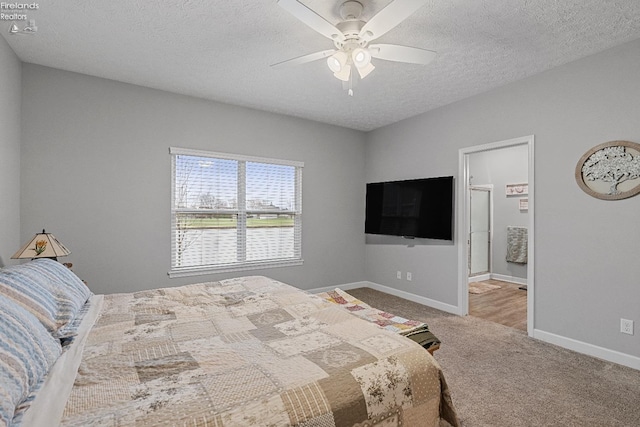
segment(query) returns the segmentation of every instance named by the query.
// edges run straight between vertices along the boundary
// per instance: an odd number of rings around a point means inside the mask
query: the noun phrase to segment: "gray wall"
[[[22,145],[22,240],[27,239],[44,226],[70,248],[72,255],[64,259],[74,263],[74,271],[85,280],[95,293],[109,293],[172,286],[231,277],[227,274],[170,279],[166,275],[170,262],[170,165],[169,146],[305,161],[303,176],[303,266],[246,271],[234,275],[263,274],[305,289],[335,285],[364,280],[364,205],[364,134],[338,127],[231,106],[30,64],[23,64],[23,104],[24,124]]]
[[[621,316],[640,323],[640,263],[638,257],[640,197],[617,201],[603,201],[590,197],[579,188],[574,179],[574,169],[581,155],[592,147],[606,141],[620,139],[640,142],[640,39],[535,76],[375,131],[369,135],[366,152],[366,181],[445,175],[457,175],[458,149],[535,134],[536,209],[535,214],[535,329],[640,357],[640,333],[630,336],[619,333]],[[365,264],[368,280],[411,292],[457,306],[457,248],[453,246],[366,244]],[[395,271],[401,267],[413,271],[414,281],[409,284],[395,280]]]
[[[528,182],[528,147],[523,145],[474,153],[469,156],[469,173],[473,177],[470,181],[472,185],[493,184],[493,235],[491,261],[491,273],[517,278],[526,279],[527,275],[527,266],[522,264],[508,263],[506,259],[507,251],[507,226],[519,226],[528,227],[528,211],[520,211],[519,206],[519,199],[528,197],[506,196],[505,189],[506,184],[523,183]]]
[[[16,262],[9,259],[22,245],[20,238],[20,149],[21,127],[21,63],[4,39],[0,36],[0,266]]]
[[[0,247],[3,257],[44,226],[55,234],[74,251],[69,259],[94,291],[108,293],[218,279],[225,275],[169,280],[165,275],[169,265],[169,158],[166,147],[173,145],[304,161],[304,266],[247,273],[268,275],[306,289],[366,279],[457,306],[457,249],[454,243],[431,241],[408,242],[398,239],[373,240],[363,245],[364,182],[457,174],[458,149],[533,134],[536,139],[536,259],[535,328],[640,357],[640,334],[629,336],[619,334],[619,317],[640,320],[637,249],[640,232],[640,197],[614,202],[599,201],[583,193],[574,182],[574,167],[580,156],[597,143],[617,139],[640,141],[640,78],[640,41],[636,41],[367,134],[326,125],[249,110],[28,64],[23,65],[21,238]],[[19,63],[3,46],[2,83],[20,84]],[[2,154],[16,157],[19,129],[2,127]],[[2,233],[10,233],[19,223],[17,208],[10,208],[10,225],[2,225]],[[413,282],[396,280],[395,270],[412,271]],[[21,116],[3,97],[0,112]],[[10,200],[16,198],[15,191],[2,187],[0,195]],[[19,181],[13,172],[8,178],[12,190]]]

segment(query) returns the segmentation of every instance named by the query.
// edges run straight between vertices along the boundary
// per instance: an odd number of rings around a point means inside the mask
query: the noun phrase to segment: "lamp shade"
[[[349,81],[351,70],[351,66],[349,65],[345,65],[339,72],[335,72],[334,75],[337,78],[345,82]]]
[[[357,68],[363,67],[367,65],[371,62],[371,55],[367,49],[357,48],[352,51],[352,59]]]
[[[356,67],[361,78],[362,79],[363,79],[376,68],[370,62],[365,65],[357,67]]]
[[[335,53],[327,58],[327,64],[331,71],[335,73],[339,73],[344,70],[347,63],[348,57],[346,53],[342,51],[336,51]]]
[[[27,258],[31,259],[36,258],[55,258],[69,255],[71,252],[59,241],[50,233],[46,233],[44,229],[41,233],[36,234],[34,238],[17,251],[11,258],[14,259],[23,259]]]

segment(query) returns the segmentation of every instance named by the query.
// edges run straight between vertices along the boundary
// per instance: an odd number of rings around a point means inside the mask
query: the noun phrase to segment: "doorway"
[[[484,210],[485,196],[490,196],[492,192],[481,193],[477,187],[485,187],[488,182],[481,182],[482,178],[476,179],[471,176],[470,169],[471,158],[475,153],[477,158],[483,158],[482,154],[506,153],[508,148],[517,148],[517,151],[525,153],[527,170],[523,178],[528,186],[528,194],[524,204],[519,199],[509,198],[503,183],[495,187],[494,195],[501,204],[508,199],[515,204],[517,213],[518,206],[524,206],[527,211],[522,217],[529,236],[525,246],[528,257],[527,264],[508,267],[516,269],[520,268],[527,286],[528,291],[520,291],[526,294],[526,329],[529,336],[533,336],[534,326],[534,236],[534,208],[535,204],[534,181],[534,136],[528,136],[519,138],[471,147],[459,150],[459,169],[457,195],[457,220],[458,266],[458,306],[460,315],[469,315],[469,282],[471,276],[476,280],[482,277],[482,268],[487,269],[486,278],[496,279],[501,275],[492,270],[490,245],[507,241],[506,235],[507,227],[503,224],[491,224],[495,221],[490,197],[488,213],[477,218],[472,215],[472,208],[477,211]],[[505,262],[504,257],[499,256],[492,262]],[[489,223],[487,231],[484,226]]]

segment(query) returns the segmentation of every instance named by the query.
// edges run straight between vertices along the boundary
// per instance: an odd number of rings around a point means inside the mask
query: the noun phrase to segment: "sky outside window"
[[[232,160],[180,155],[176,160],[176,206],[181,208],[200,209],[237,209],[238,177],[239,161]],[[292,166],[253,162],[246,162],[246,198],[248,210],[295,210],[295,181],[296,169]]]

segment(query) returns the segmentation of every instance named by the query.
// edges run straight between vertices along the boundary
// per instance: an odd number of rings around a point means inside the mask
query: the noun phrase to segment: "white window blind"
[[[171,239],[171,262],[170,277],[301,264],[302,196],[302,173],[303,163],[283,160],[268,159],[171,147],[170,151],[172,168]]]

